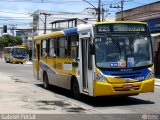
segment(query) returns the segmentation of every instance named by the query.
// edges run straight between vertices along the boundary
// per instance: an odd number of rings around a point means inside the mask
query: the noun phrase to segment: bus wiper
[[[137,32],[135,36],[135,38],[139,38],[140,36],[140,32]]]
[[[106,34],[110,37],[113,38],[113,37],[110,33],[106,32],[104,33]]]
[[[133,39],[131,43],[132,45],[136,40],[138,38],[140,38],[141,33],[139,32],[137,32],[136,35],[133,36]]]
[[[121,54],[120,50],[121,52],[120,46],[118,41],[118,44],[110,33],[106,32],[105,34],[110,37],[111,37],[112,42],[117,46],[115,47],[118,47],[120,54]]]
[[[106,32],[105,34],[107,34],[107,36],[111,37],[114,44],[120,49],[119,46],[119,44],[118,44],[110,33]]]
[[[111,34],[107,32],[105,34],[110,37],[111,37],[111,39],[116,46],[117,44],[115,40]]]

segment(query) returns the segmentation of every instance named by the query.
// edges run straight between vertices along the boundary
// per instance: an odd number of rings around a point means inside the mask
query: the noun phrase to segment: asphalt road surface
[[[53,89],[46,91],[49,93],[58,99],[58,98],[66,100],[75,105],[80,106],[81,110],[81,111],[86,110],[90,111],[85,113],[94,114],[100,114],[101,117],[110,119],[114,117],[115,118],[121,120],[126,119],[130,119],[136,116],[137,115],[140,119],[144,116],[146,115],[151,118],[156,117],[153,119],[160,119],[160,116],[157,115],[160,114],[160,87],[156,86],[155,88],[155,92],[153,93],[149,93],[141,94],[136,96],[132,96],[127,98],[115,97],[100,97],[96,98],[90,97],[83,95],[81,99],[82,100],[76,100],[72,98],[69,91],[53,86]],[[5,63],[4,61],[0,61],[0,72],[14,80],[16,80],[19,82],[35,85],[35,87],[38,87],[42,89],[43,92],[43,87],[42,83],[36,80],[35,79],[33,75],[32,65],[30,64],[17,64]],[[74,118],[73,115],[70,119]],[[74,113],[77,113],[76,109]],[[60,117],[61,116],[57,116],[56,118]],[[77,116],[77,120],[78,118],[80,116]]]

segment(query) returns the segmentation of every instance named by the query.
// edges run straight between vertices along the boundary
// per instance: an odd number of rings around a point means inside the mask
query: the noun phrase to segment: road
[[[56,87],[55,86],[49,91],[43,89],[41,82],[37,81],[33,76],[32,65],[28,64],[15,64],[5,63],[4,61],[0,61],[0,73],[2,73],[10,78],[16,82],[14,84],[22,83],[28,87],[27,89],[30,89],[29,85],[33,85],[34,89],[38,88],[39,89],[41,94],[39,98],[33,98],[38,101],[42,101],[39,104],[46,104],[46,106],[44,105],[42,110],[37,113],[46,113],[47,110],[51,114],[53,109],[53,104],[59,104],[59,108],[57,108],[62,110],[64,111],[59,113],[64,113],[68,114],[67,110],[71,112],[72,113],[95,114],[101,114],[105,119],[106,115],[114,115],[118,118],[123,120],[124,118],[124,114],[131,115],[135,115],[136,114],[141,116],[141,114],[145,114],[154,115],[160,114],[160,87],[156,86],[155,88],[155,92],[153,93],[149,93],[141,94],[137,96],[132,96],[125,99],[124,98],[114,97],[102,97],[94,98],[86,96],[82,96],[82,99],[78,101],[72,98],[69,91]],[[54,101],[47,100],[45,101],[41,98],[47,98],[46,93],[51,96],[55,96],[52,98],[56,100]],[[70,109],[64,110],[64,109],[65,104],[67,107],[68,103],[71,106],[76,106],[76,109]],[[32,95],[28,95],[25,99],[34,99],[32,98],[28,98],[28,97],[32,97]],[[112,116],[107,116],[107,118],[112,118]],[[119,117],[115,115],[120,115],[123,117]],[[31,112],[33,107],[31,107],[30,110]],[[128,119],[126,115],[125,116],[125,118]],[[25,93],[28,94],[33,94],[31,93]],[[50,105],[49,108],[47,105]],[[160,119],[160,116],[157,117]],[[37,109],[39,108],[35,108],[33,109]],[[131,116],[128,118],[133,117]],[[44,90],[44,95],[43,93]],[[32,105],[34,104],[33,102]]]
[[[13,79],[17,79],[17,81],[21,81],[35,84],[38,83],[39,83],[39,82],[35,80],[33,75],[32,64],[19,64],[5,63],[5,62],[1,60],[0,63],[0,72],[6,74]]]

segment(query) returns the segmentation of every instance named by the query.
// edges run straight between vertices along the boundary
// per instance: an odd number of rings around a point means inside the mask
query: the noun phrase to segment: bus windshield
[[[140,35],[122,36],[124,35],[118,36],[113,36],[107,35],[109,36],[96,37],[95,40],[95,48],[96,52],[95,53],[96,63],[97,67],[110,68],[128,68],[145,66],[150,65],[153,63],[152,60],[152,56],[151,41],[150,37],[145,35]]]
[[[25,56],[26,54],[26,49],[22,48],[13,48],[12,51],[12,55]]]

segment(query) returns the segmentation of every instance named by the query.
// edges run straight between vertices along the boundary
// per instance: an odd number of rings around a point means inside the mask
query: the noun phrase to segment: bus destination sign
[[[130,32],[134,31],[133,32],[137,31],[140,32],[144,32],[145,30],[145,29],[144,25],[134,24],[114,24],[113,27],[113,31],[117,32],[115,31],[119,32],[120,31],[130,31],[128,32],[132,31]]]
[[[97,31],[98,33],[109,32],[145,32],[146,30],[146,25],[138,24],[110,24],[110,26],[105,24],[106,25],[97,25]]]

